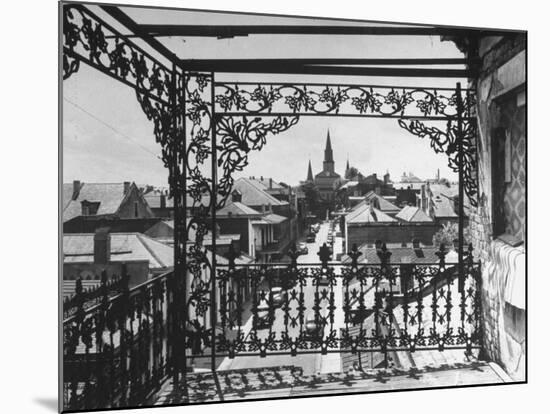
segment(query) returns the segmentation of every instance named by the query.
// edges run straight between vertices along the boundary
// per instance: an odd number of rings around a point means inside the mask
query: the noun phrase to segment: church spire
[[[333,174],[335,173],[334,166],[333,153],[331,145],[330,134],[329,130],[327,130],[327,135],[323,165],[323,172],[326,174]]]
[[[313,177],[311,165],[311,160],[309,160],[308,169],[307,177],[306,181],[309,182],[313,182]]]
[[[331,144],[330,136],[330,132],[331,131],[327,130],[327,135],[325,151],[325,162],[333,162],[333,154]]]

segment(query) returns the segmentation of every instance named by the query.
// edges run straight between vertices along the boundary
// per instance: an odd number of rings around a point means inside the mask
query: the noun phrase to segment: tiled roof
[[[288,205],[288,202],[279,200],[266,192],[265,187],[261,184],[259,184],[253,180],[246,178],[240,178],[233,184],[233,189],[237,189],[242,194],[242,203],[248,206],[270,205]]]
[[[81,183],[80,190],[76,200],[72,200],[73,192],[73,183],[63,183],[63,220],[64,222],[81,215],[82,211],[81,201],[99,202],[99,207],[95,215],[107,215],[116,213],[125,197],[124,190],[124,183]]]
[[[349,225],[351,223],[357,224],[364,223],[385,223],[394,222],[398,221],[391,217],[380,210],[370,206],[370,204],[363,204],[360,208],[356,209],[349,213],[346,217],[346,221]]]
[[[140,233],[111,233],[111,261],[115,262],[138,261],[149,261],[149,267],[152,269],[160,269],[172,267],[174,254],[173,248]],[[65,263],[72,263],[93,262],[94,258],[94,233],[76,233],[63,235],[63,251]]]
[[[408,222],[432,222],[432,220],[423,210],[418,207],[412,206],[405,206],[396,216],[396,218]]]
[[[230,212],[234,216],[246,216],[257,217],[261,216],[261,213],[254,209],[240,202],[230,202],[221,209],[216,212],[216,217],[223,217],[228,216]]]
[[[364,196],[364,200],[353,207],[352,211],[356,210],[370,204],[373,199],[377,199],[379,204],[379,210],[385,212],[396,213],[400,211],[400,208],[383,197],[379,195],[372,191],[371,191]]]

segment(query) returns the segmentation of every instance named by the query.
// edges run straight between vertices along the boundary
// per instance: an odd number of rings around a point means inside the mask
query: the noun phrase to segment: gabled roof
[[[245,178],[239,178],[234,182],[233,189],[236,189],[241,192],[242,197],[241,202],[247,206],[272,205],[288,205],[288,202],[279,200],[266,192],[264,186],[251,179]]]
[[[110,259],[114,262],[143,261],[148,260],[150,269],[160,269],[172,267],[174,254],[173,248],[157,241],[141,233],[111,233],[110,237],[111,252]],[[63,239],[63,245],[64,263],[72,263],[93,262],[94,258],[94,233],[76,233],[74,234],[64,234]]]
[[[256,210],[240,202],[230,202],[221,209],[216,212],[216,217],[228,217],[230,213],[232,216],[243,217],[260,217],[262,214]]]
[[[373,191],[371,191],[364,196],[364,200],[352,208],[352,211],[356,210],[370,204],[373,199],[377,199],[379,204],[379,209],[384,212],[395,213],[399,212],[400,208],[383,197],[377,194]]]
[[[75,200],[72,199],[73,195],[73,183],[63,183],[63,220],[64,222],[81,215],[82,211],[81,201],[98,202],[99,206],[96,215],[107,215],[116,214],[125,197],[124,188],[124,183],[81,183],[79,192]]]
[[[432,220],[423,210],[418,207],[412,206],[405,206],[396,216],[396,218],[406,222],[432,222]]]
[[[394,222],[398,221],[391,217],[380,210],[373,207],[369,204],[365,204],[359,208],[352,211],[346,216],[346,222],[349,224],[376,223],[387,223]]]

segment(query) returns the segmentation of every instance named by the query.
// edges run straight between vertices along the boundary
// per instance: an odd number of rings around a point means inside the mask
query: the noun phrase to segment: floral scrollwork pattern
[[[288,115],[315,114],[337,115],[341,114],[392,117],[415,116],[449,118],[457,116],[457,96],[455,91],[450,89],[400,88],[391,87],[350,85],[346,86],[334,85],[276,84],[241,84],[219,83],[216,87],[215,103],[217,112],[239,114],[283,113]],[[462,100],[467,110],[474,104],[469,98],[471,94],[465,90]]]
[[[262,149],[267,141],[267,137],[270,133],[274,135],[286,131],[298,122],[298,117],[285,117],[279,116],[269,121],[266,121],[260,117],[250,119],[246,117],[239,118],[235,117],[220,117],[216,125],[216,129],[218,156],[218,167],[223,171],[218,181],[218,208],[222,208],[230,193],[234,182],[233,173],[237,171],[242,171],[248,164],[248,155],[250,151],[258,151]]]
[[[478,203],[477,155],[475,143],[476,137],[476,125],[474,120],[468,119],[462,120],[462,146],[463,158],[461,166],[458,144],[458,137],[459,133],[457,120],[448,120],[445,131],[435,126],[429,126],[417,119],[406,122],[400,119],[398,122],[400,126],[412,134],[422,138],[428,138],[432,149],[437,153],[444,153],[448,158],[448,164],[452,171],[458,172],[462,169],[464,180],[464,191],[469,200],[470,204],[475,207]]]

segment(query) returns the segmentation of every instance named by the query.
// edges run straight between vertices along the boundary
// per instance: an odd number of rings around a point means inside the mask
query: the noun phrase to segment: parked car
[[[270,293],[270,302],[274,308],[278,308],[282,306],[286,301],[287,294],[285,290],[281,287],[272,287]]]
[[[314,243],[316,239],[316,237],[314,233],[309,233],[306,238],[306,242],[309,243]]]
[[[321,286],[328,286],[330,285],[330,281],[327,275],[326,274],[322,274],[319,278],[318,281],[318,285]]]
[[[322,339],[324,332],[324,327],[325,323],[321,318],[316,316],[315,313],[311,313],[306,316],[304,327],[305,327],[304,333],[305,339]]]
[[[253,325],[254,329],[259,330],[265,329],[269,328],[272,324],[274,319],[274,315],[268,303],[264,301],[258,306],[257,311],[253,318]]]

